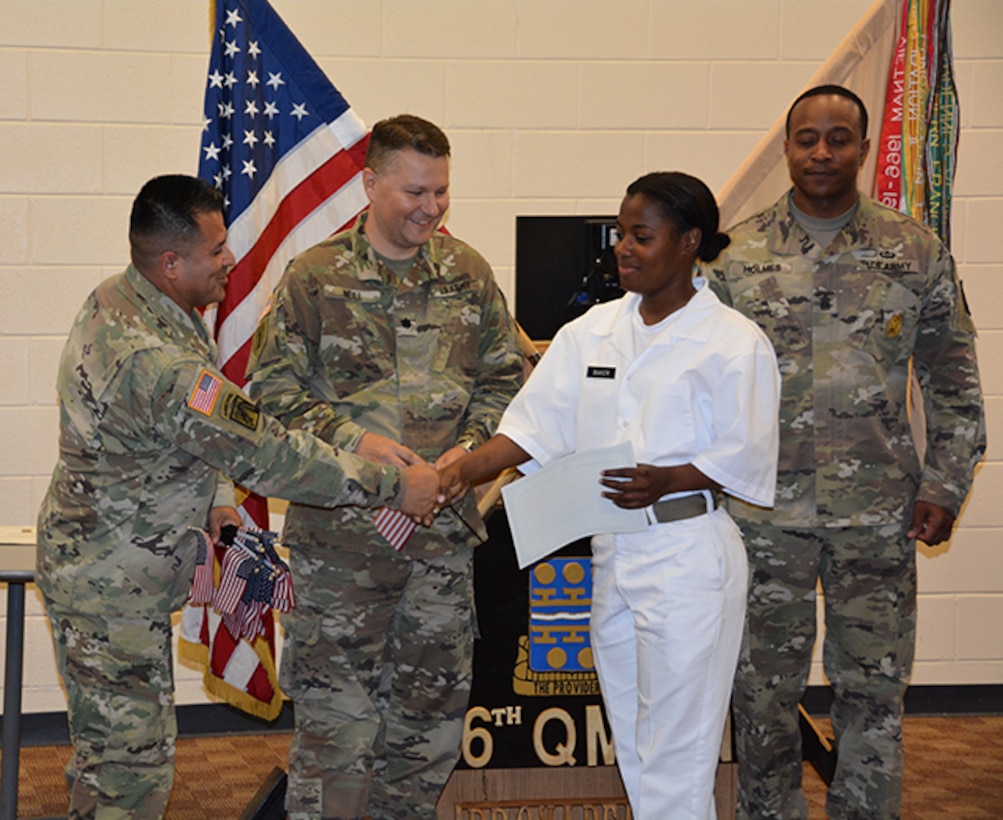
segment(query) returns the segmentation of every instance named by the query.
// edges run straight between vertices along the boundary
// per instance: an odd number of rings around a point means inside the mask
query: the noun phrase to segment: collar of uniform
[[[693,279],[696,292],[688,303],[671,315],[671,319],[650,343],[649,347],[670,344],[675,340],[683,337],[706,343],[711,337],[712,323],[704,321],[707,314],[720,302],[702,275]],[[602,311],[601,320],[590,329],[594,335],[609,338],[620,352],[633,349],[631,325],[631,314],[639,310],[641,295],[634,293],[627,293],[620,299],[610,303],[610,309]],[[589,310],[595,310],[602,306],[595,306]]]
[[[789,188],[781,197],[774,207],[775,218],[769,233],[767,246],[772,253],[801,256],[806,241],[810,241],[807,233],[797,221],[790,207],[790,203],[793,188]]]
[[[793,189],[789,189],[772,208],[776,218],[769,229],[768,248],[772,253],[802,256],[807,243],[813,244],[804,228],[797,222],[790,206],[790,199]],[[858,190],[858,206],[854,214],[830,245],[834,252],[840,252],[848,248],[857,247],[867,242],[866,236],[878,234],[876,223],[878,207],[873,200]],[[829,249],[820,249],[824,252]]]
[[[165,320],[173,335],[178,337],[186,343],[190,343],[190,339],[194,334],[208,350],[215,359],[215,346],[203,319],[197,311],[193,311],[191,315],[186,314],[184,310],[166,294],[158,288],[130,264],[125,272],[125,280],[135,291],[150,312]]]
[[[364,226],[368,216],[368,212],[362,212],[352,229],[352,252],[358,257],[366,259],[368,263],[359,266],[359,278],[387,284],[379,274],[381,265],[370,242],[365,235]],[[417,282],[434,279],[439,269],[440,252],[435,243],[436,233],[431,240],[419,247],[418,252],[407,278],[413,281],[417,275]]]
[[[912,218],[895,210],[879,204],[862,192],[858,192],[859,196],[859,205],[854,216],[844,228],[841,236],[849,247],[854,248],[878,243],[887,226],[882,224],[884,214],[892,213],[895,218],[908,219]],[[915,223],[924,231],[929,231],[928,227],[919,222]]]

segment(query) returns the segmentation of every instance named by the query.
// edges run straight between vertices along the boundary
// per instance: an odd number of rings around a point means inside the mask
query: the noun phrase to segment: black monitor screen
[[[590,305],[623,295],[618,286],[613,250],[616,217],[611,216],[516,216],[516,319],[532,340],[550,340],[562,324],[584,313]]]

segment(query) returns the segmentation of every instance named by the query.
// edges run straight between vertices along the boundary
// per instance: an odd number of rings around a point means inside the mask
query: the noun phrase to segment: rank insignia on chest
[[[895,338],[900,335],[902,328],[902,313],[896,313],[890,318],[885,327],[884,334],[887,338]]]

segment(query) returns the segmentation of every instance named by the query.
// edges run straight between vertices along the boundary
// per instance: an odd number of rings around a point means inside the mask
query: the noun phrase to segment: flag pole
[[[508,468],[497,476],[487,489],[479,498],[477,504],[478,513],[484,521],[501,498],[501,489],[518,477],[518,471],[514,468]],[[536,365],[543,353],[518,322],[513,317],[519,348],[531,370]]]

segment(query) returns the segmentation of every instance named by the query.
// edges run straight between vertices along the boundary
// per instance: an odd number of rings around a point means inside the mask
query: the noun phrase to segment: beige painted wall
[[[615,212],[625,185],[648,169],[677,168],[697,174],[717,190],[863,13],[871,0],[616,0],[428,0],[273,0],[273,4],[366,122],[408,110],[444,125],[454,145],[450,230],[477,246],[491,262],[511,301],[514,297],[514,217],[518,214]],[[65,334],[83,298],[99,280],[121,269],[127,260],[126,224],[131,197],[145,180],[161,172],[195,172],[208,48],[208,0],[0,0],[0,436],[0,525],[33,522],[56,457],[55,367]],[[916,684],[1003,683],[1003,508],[1003,312],[993,305],[1003,304],[1003,157],[1003,5],[997,0],[955,0],[953,14],[956,66],[963,121],[955,198],[954,247],[976,320],[989,417],[990,448],[950,545],[921,553],[920,628]],[[29,594],[24,702],[27,712],[65,709],[38,595]],[[179,703],[205,701],[196,674],[179,670]]]

